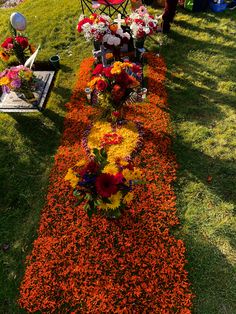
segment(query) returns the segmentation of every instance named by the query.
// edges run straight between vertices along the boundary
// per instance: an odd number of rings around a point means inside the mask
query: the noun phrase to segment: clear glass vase
[[[25,90],[21,91],[16,91],[17,96],[28,103],[32,103],[33,104],[37,102],[37,100],[34,94],[31,90]]]

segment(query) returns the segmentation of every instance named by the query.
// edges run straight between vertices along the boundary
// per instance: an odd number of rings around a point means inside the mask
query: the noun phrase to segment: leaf
[[[103,147],[100,152],[102,157],[106,159],[107,159],[107,153],[105,149]]]
[[[96,147],[95,149],[94,147],[93,152],[95,156],[95,157],[99,157],[99,151]]]
[[[74,190],[73,195],[77,197],[80,196],[82,196],[80,191],[76,190]]]

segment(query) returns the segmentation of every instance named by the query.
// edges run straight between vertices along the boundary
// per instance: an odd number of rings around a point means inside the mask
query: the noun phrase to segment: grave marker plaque
[[[46,97],[49,91],[50,86],[52,82],[55,72],[53,71],[34,71],[34,73],[38,80],[37,85],[37,89],[33,93],[36,99],[35,101],[31,103],[26,101],[26,100],[19,98],[15,92],[10,92],[9,94],[5,94],[5,93],[1,96],[0,103],[0,112],[27,112],[40,111],[44,108],[45,104]]]

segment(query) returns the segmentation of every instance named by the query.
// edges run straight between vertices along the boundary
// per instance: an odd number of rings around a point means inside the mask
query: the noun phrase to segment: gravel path
[[[24,1],[22,0],[0,0],[0,8],[11,8],[16,6],[20,3]]]

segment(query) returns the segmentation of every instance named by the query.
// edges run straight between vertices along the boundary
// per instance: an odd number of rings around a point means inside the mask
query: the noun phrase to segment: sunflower
[[[122,197],[122,193],[120,191],[115,194],[111,195],[111,198],[110,196],[109,201],[112,203],[104,203],[100,204],[100,208],[103,209],[107,210],[114,209],[118,208],[120,206]]]

